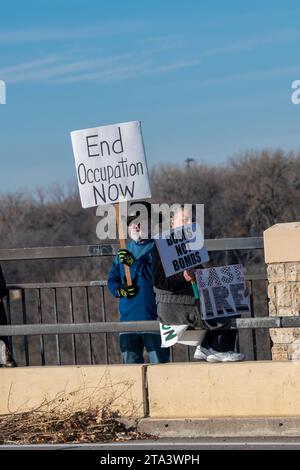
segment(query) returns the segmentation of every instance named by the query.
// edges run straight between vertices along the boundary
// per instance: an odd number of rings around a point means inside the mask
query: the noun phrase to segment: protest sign
[[[184,332],[188,327],[188,325],[164,325],[160,323],[161,345],[162,348],[170,347],[177,343],[179,338],[181,337]]]
[[[163,348],[170,347],[177,343],[184,344],[188,346],[196,346],[201,343],[205,335],[205,330],[188,330],[189,325],[165,325],[160,322],[161,346]]]
[[[250,313],[250,303],[249,296],[245,294],[246,285],[245,280],[244,269],[241,264],[232,265],[196,270],[196,279],[199,292],[203,318],[208,319],[212,319]]]
[[[75,131],[71,132],[71,137],[75,161],[78,184],[82,207],[86,208],[100,205],[113,204],[124,201],[137,200],[151,197],[147,166],[141,130],[141,123],[137,121],[129,122]]]
[[[87,208],[100,205],[115,204],[116,219],[119,230],[119,237],[121,248],[126,249],[125,235],[120,220],[119,202],[143,199],[151,197],[148,173],[142,136],[140,121],[131,121],[133,122],[122,123],[71,132],[71,137],[76,168],[78,184],[82,207]],[[129,266],[124,265],[127,285],[132,284]]]
[[[155,240],[156,245],[162,262],[166,277],[168,277],[188,269],[192,268],[208,261],[209,257],[206,249],[204,245],[204,238],[199,224],[195,223],[179,227],[171,231],[168,238],[166,238],[167,232],[163,233],[161,238]]]

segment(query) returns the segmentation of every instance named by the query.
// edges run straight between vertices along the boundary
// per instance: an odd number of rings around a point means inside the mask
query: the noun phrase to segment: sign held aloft
[[[238,264],[232,265],[195,270],[197,284],[199,292],[203,318],[208,320],[223,317],[228,317],[243,314],[251,313],[249,296],[246,292],[246,284],[243,265]]]
[[[161,238],[155,240],[156,245],[162,262],[166,277],[168,277],[181,272],[185,270],[190,269],[208,261],[209,261],[208,253],[204,245],[204,238],[199,224],[195,223],[179,227],[171,231],[167,239],[167,233],[163,233]]]
[[[151,194],[147,167],[141,129],[141,124],[137,121],[122,123],[71,132],[71,136],[82,208],[86,208],[100,205],[113,204],[120,202],[150,198]]]

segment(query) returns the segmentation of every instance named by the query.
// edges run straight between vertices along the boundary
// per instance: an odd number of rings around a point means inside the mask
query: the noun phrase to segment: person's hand
[[[126,265],[130,267],[131,266],[132,266],[135,261],[135,257],[134,256],[129,250],[123,249],[119,249],[118,252],[118,256],[121,263]]]
[[[136,296],[138,292],[138,288],[136,286],[132,286],[122,285],[117,288],[117,292],[118,292],[120,298],[128,298],[128,299],[132,298]]]
[[[195,270],[193,269],[188,269],[190,270],[185,270],[183,273],[183,275],[186,281],[188,282],[195,281]]]

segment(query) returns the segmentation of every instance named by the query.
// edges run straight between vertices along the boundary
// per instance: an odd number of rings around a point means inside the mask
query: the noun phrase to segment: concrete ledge
[[[264,231],[263,236],[264,240],[265,262],[269,264],[274,263],[296,262],[300,261],[300,222],[277,224]]]
[[[99,407],[108,406],[115,410],[119,410],[121,415],[143,417],[145,412],[144,387],[144,377],[143,366],[138,365],[128,366],[117,365],[107,366],[97,365],[93,366],[69,366],[4,368],[0,368],[0,414],[29,411],[38,408],[47,411],[55,407],[56,409],[81,410],[90,407]]]
[[[252,421],[254,428],[258,422],[264,436],[264,429],[291,429],[291,433],[298,433],[300,416],[300,361],[280,362],[261,362],[250,362],[217,364],[201,363],[181,363],[140,366],[140,365],[33,367],[9,369],[0,368],[0,414],[28,411],[38,408],[45,410],[62,408],[68,411],[107,406],[126,417],[144,418],[148,409],[149,418],[158,420],[160,433],[168,428],[168,433],[176,429],[178,420],[183,419],[188,432],[199,432],[194,422],[199,423],[199,418],[207,433],[226,431],[226,423],[234,421],[235,431],[248,433]],[[152,422],[146,419],[145,426]]]
[[[296,437],[300,436],[300,418],[288,418],[284,417],[264,418],[229,418],[177,419],[159,419],[145,418],[140,421],[138,426],[138,430],[161,438],[197,438],[242,437]]]
[[[266,417],[275,417],[279,416],[292,417],[300,417],[300,361],[286,362],[258,361],[256,362],[226,363],[181,363],[152,366],[148,366],[147,373],[149,404],[149,417],[170,419],[179,418]]]

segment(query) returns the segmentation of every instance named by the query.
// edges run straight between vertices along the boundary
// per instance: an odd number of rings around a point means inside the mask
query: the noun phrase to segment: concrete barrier
[[[181,418],[211,418],[234,417],[295,417],[300,416],[300,362],[261,362],[226,363],[218,364],[199,363],[183,364],[170,364],[155,366],[148,366],[147,376],[150,418],[170,419]]]
[[[293,427],[297,427],[300,419],[300,362],[275,362],[251,362],[218,364],[198,363],[183,363],[154,365],[70,366],[50,367],[4,368],[0,369],[0,414],[33,410],[37,408],[47,410],[60,407],[70,410],[107,406],[123,415],[156,420],[173,420],[177,430],[176,419],[203,420],[211,431],[212,422],[216,420],[217,432],[221,433],[227,421],[219,420],[242,418],[248,419],[267,418],[277,418],[272,423],[272,430],[281,427],[282,418],[297,418],[297,426],[293,421]],[[162,421],[159,425],[160,429],[165,426]],[[169,431],[175,427],[170,425]]]
[[[12,368],[0,368],[0,414],[28,411],[39,408],[45,410],[55,409],[80,410],[90,407],[103,407],[108,406],[114,410],[119,410],[122,415],[142,417],[145,413],[144,380],[144,366],[135,365],[129,366],[116,365],[108,366],[97,365],[93,366],[28,367]]]
[[[232,438],[253,437],[257,438],[276,437],[300,437],[300,417],[287,417],[239,418],[233,418],[197,418],[187,419],[183,418],[173,419],[145,418],[138,421],[138,430],[161,438],[175,439],[180,438],[194,439],[198,438],[202,439],[213,438]]]

